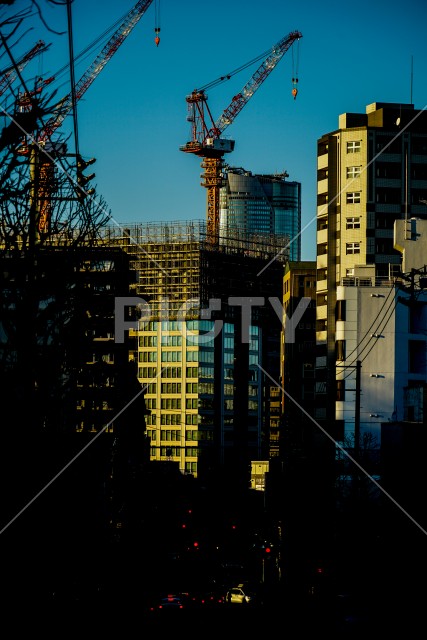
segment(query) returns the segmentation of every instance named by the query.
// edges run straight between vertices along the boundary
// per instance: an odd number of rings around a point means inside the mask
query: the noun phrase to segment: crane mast
[[[303,36],[299,31],[293,31],[283,38],[273,47],[271,52],[264,60],[239,93],[234,96],[231,102],[215,122],[207,103],[207,95],[204,88],[196,89],[186,97],[188,112],[187,119],[191,124],[191,138],[180,150],[203,158],[201,165],[205,172],[200,176],[204,181],[200,184],[207,189],[207,242],[216,247],[219,241],[219,189],[226,184],[222,173],[224,167],[223,156],[234,150],[235,141],[220,137],[224,130],[229,126],[293,44]],[[230,74],[220,79],[222,81],[230,78]]]

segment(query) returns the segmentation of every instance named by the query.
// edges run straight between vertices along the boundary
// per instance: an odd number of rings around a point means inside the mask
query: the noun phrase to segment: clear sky
[[[316,145],[318,137],[338,127],[338,115],[347,112],[365,112],[366,105],[375,102],[413,103],[416,109],[427,109],[427,4],[422,0],[361,0],[351,3],[333,1],[235,0],[223,4],[209,0],[161,0],[156,3],[152,4],[78,103],[79,144],[82,155],[96,158],[94,183],[118,224],[201,219],[206,218],[206,190],[200,186],[200,158],[180,152],[179,147],[191,139],[185,98],[191,91],[233,71],[267,51],[291,31],[300,30],[303,39],[293,45],[223,134],[236,140],[235,151],[225,157],[230,166],[242,167],[255,173],[289,172],[289,179],[302,183],[302,259],[315,260],[316,170]],[[68,35],[51,34],[34,11],[34,16],[25,23],[30,29],[14,49],[14,54],[25,53],[39,38],[51,44],[49,51],[26,68],[24,78],[54,76],[59,99],[69,93]],[[74,52],[76,56],[131,10],[135,2],[122,0],[74,0],[72,7]],[[216,120],[260,65],[259,61],[208,92],[208,104]],[[67,32],[67,8],[38,0],[45,22],[54,30]],[[78,81],[112,35],[111,31],[76,65],[75,76]],[[0,17],[30,6],[30,1],[16,0],[14,6],[1,8]],[[298,72],[298,97],[292,98],[292,77]],[[155,25],[160,27],[160,46],[154,45]],[[64,123],[60,131],[71,132],[71,116]]]

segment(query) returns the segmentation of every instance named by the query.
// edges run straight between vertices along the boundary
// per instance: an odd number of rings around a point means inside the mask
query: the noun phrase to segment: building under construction
[[[138,379],[146,387],[147,425],[151,443],[151,460],[171,460],[177,462],[181,472],[203,478],[219,471],[235,472],[240,481],[248,482],[251,460],[267,459],[269,454],[269,391],[271,383],[265,371],[278,380],[279,370],[281,319],[269,301],[271,297],[281,300],[283,268],[288,256],[286,246],[290,239],[266,234],[237,234],[215,247],[206,240],[206,224],[198,221],[187,222],[129,225],[107,228],[105,238],[109,244],[120,245],[129,253],[131,266],[137,273],[135,288],[136,303],[143,301],[138,326]]]

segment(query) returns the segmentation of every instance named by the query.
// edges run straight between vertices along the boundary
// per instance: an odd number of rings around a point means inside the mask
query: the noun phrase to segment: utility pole
[[[360,411],[361,389],[361,361],[357,360],[355,365],[336,365],[337,367],[341,367],[345,369],[350,368],[356,369],[355,392],[355,410],[354,433],[354,451],[355,457],[357,460],[360,450]]]
[[[360,387],[361,381],[361,362],[359,359],[356,363],[356,377],[355,400],[355,415],[354,438],[354,451],[356,460],[358,461],[359,454],[360,450],[360,403],[361,391]]]

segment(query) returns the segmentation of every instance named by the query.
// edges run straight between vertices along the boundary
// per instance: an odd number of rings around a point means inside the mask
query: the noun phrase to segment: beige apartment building
[[[337,315],[337,287],[342,286],[359,286],[365,264],[375,276],[366,278],[366,285],[380,286],[393,281],[401,269],[402,255],[393,248],[393,232],[395,220],[403,220],[409,226],[411,218],[425,218],[427,213],[427,112],[414,109],[414,104],[374,103],[367,106],[365,113],[345,113],[339,116],[337,129],[322,136],[317,144],[317,199],[316,378],[315,418],[333,432],[335,428],[335,403],[337,392],[336,365],[346,354],[337,354],[336,322],[342,320]]]

